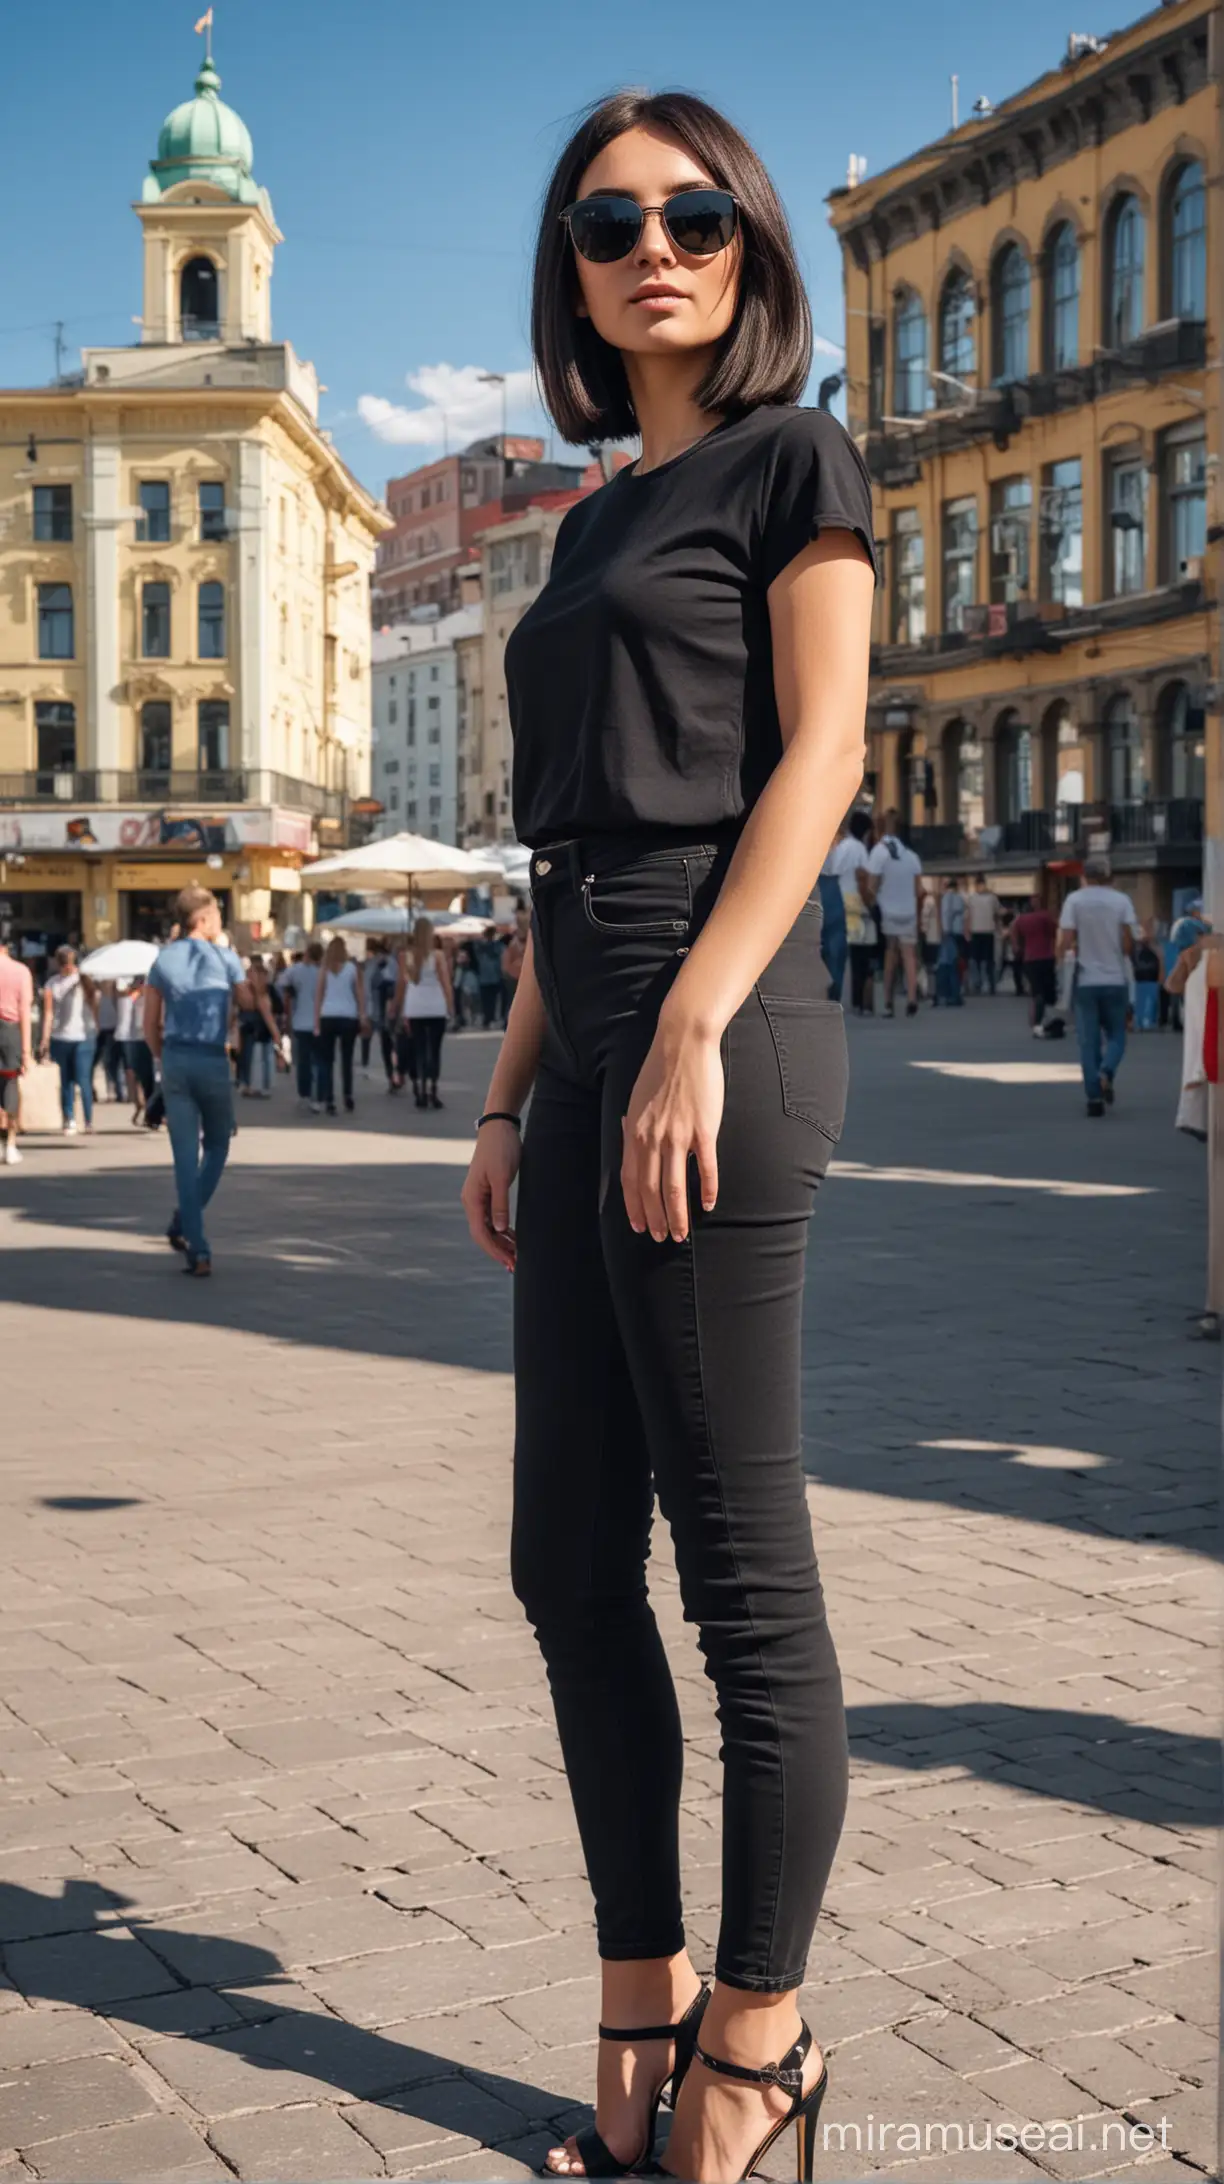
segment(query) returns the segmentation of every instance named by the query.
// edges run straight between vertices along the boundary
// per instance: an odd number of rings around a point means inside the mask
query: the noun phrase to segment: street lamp
[[[501,386],[501,414],[502,420],[501,453],[503,468],[503,492],[507,475],[507,458],[506,451],[507,429],[507,378],[504,372],[483,372],[478,375],[481,383]]]

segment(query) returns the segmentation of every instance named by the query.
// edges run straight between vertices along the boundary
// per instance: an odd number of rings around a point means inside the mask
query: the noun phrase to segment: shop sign
[[[210,814],[159,809],[137,811],[104,809],[86,812],[0,811],[0,853],[75,849],[135,852],[164,850],[212,854],[258,844],[298,847],[310,853],[310,817],[255,807]],[[286,823],[290,832],[273,830]],[[305,830],[301,841],[294,829]]]

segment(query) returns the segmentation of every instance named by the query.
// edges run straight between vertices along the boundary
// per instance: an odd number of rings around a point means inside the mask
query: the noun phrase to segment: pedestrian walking
[[[661,2089],[669,2077],[677,2100],[666,2171],[704,2184],[747,2176],[788,2123],[798,2126],[801,2176],[827,2074],[795,2002],[845,1806],[846,1741],[839,1677],[818,1579],[799,1455],[801,1305],[808,1214],[841,1124],[847,1065],[842,1012],[823,998],[816,882],[828,846],[861,781],[873,576],[871,489],[860,454],[831,413],[794,408],[810,369],[808,305],[781,206],[756,155],[723,116],[690,95],[620,92],[587,116],[561,157],[544,205],[534,287],[535,362],[545,400],[566,440],[641,435],[641,457],[566,514],[544,585],[505,648],[516,834],[532,849],[533,932],[463,1195],[474,1237],[515,1276],[516,1442],[512,1577],[545,1658],[594,1901],[604,1984],[595,2124],[549,2154],[554,2175],[619,2175],[650,2156]],[[719,1695],[724,1775],[723,1904],[713,1992],[708,1998],[687,1955],[679,1890],[682,1727],[644,1576],[655,1484],[673,1534],[683,1596]],[[522,1107],[531,1091],[515,1231],[508,1224]]]
[[[127,981],[116,997],[116,1039],[121,1055],[127,1097],[132,1106],[131,1122],[135,1125],[143,1123],[154,1091],[155,1079],[153,1060],[144,1032],[144,1000],[146,981],[143,975]]]
[[[874,974],[877,951],[877,932],[867,898],[870,891],[869,856],[870,815],[857,809],[850,815],[846,841],[839,852],[840,876],[845,911],[851,984],[851,1006],[856,1015],[872,1014],[874,1010]]]
[[[12,957],[8,940],[0,937],[0,1134],[3,1140],[2,1164],[9,1166],[20,1164],[23,1158],[18,1146],[21,1079],[30,1069],[32,1054],[33,978],[28,966]]]
[[[75,948],[63,945],[55,954],[56,970],[43,989],[43,1011],[40,1041],[40,1060],[49,1056],[59,1069],[63,1134],[75,1135],[78,1127],[75,1117],[76,1099],[79,1094],[85,1132],[93,1131],[93,1081],[97,1036],[97,987],[79,971]]]
[[[378,942],[376,955],[366,968],[363,998],[369,1030],[362,1038],[363,1054],[369,1054],[372,1034],[377,1033],[388,1093],[398,1089],[395,1058],[394,1035],[391,1012],[398,979],[397,965],[384,938]]]
[[[448,964],[429,918],[419,917],[402,957],[394,1008],[395,1021],[400,1028],[400,1076],[411,1082],[417,1108],[441,1108],[438,1085],[443,1034],[454,1012],[454,995]]]
[[[122,1097],[123,1066],[117,1038],[117,998],[114,981],[105,981],[98,986],[95,1005],[97,1035],[94,1070],[100,1070],[107,1097],[116,1104]]]
[[[275,993],[264,958],[256,953],[249,960],[247,979],[252,995],[252,1005],[239,1011],[238,1083],[242,1097],[271,1098],[273,1067],[284,1067],[280,1049],[280,1035],[277,1020],[277,1005],[280,997]]]
[[[501,959],[503,1020],[508,1022],[526,951],[530,928],[530,913],[523,901],[517,900],[515,907],[514,925],[503,946]]]
[[[997,990],[997,945],[1001,913],[1000,899],[988,885],[985,874],[978,873],[965,903],[965,929],[968,942],[970,990],[979,994],[988,991],[993,997]]]
[[[1012,945],[1029,999],[1029,1022],[1034,1036],[1045,1036],[1045,1016],[1057,1006],[1057,921],[1035,895],[1028,898],[1012,924]]]
[[[1132,958],[1134,982],[1134,1028],[1139,1032],[1159,1029],[1161,988],[1164,972],[1161,954],[1156,940],[1155,919],[1149,918],[1143,922],[1140,936],[1135,942]]]
[[[935,1006],[938,998],[936,980],[942,934],[939,898],[932,888],[924,886],[919,899],[919,943],[921,967],[921,988],[923,995]]]
[[[145,1001],[145,1035],[152,1054],[160,1059],[166,1119],[171,1142],[178,1199],[167,1234],[171,1246],[184,1254],[184,1271],[193,1276],[209,1276],[213,1257],[204,1228],[204,1215],[223,1174],[234,1129],[232,1085],[226,1051],[232,1004],[243,1010],[258,1005],[237,953],[221,943],[222,918],[215,895],[201,886],[183,888],[175,909],[181,936],[162,949],[149,970]],[[276,1032],[266,992],[261,1001],[270,1032]]]
[[[312,941],[303,955],[295,958],[281,977],[281,992],[287,1008],[298,1103],[321,1113],[316,1074],[315,1002],[323,957],[322,943]]]
[[[357,964],[349,958],[344,940],[337,935],[327,945],[316,990],[314,1032],[317,1045],[316,1099],[324,1102],[328,1115],[337,1114],[335,1094],[335,1058],[339,1048],[342,1093],[346,1112],[354,1112],[354,1053],[359,1032],[364,1036],[369,1030]]]
[[[820,874],[818,883],[822,916],[821,929],[821,955],[828,978],[828,999],[841,1003],[848,955],[848,940],[845,901],[842,889],[839,856],[849,841],[853,853],[857,854],[857,845],[849,835],[847,821],[843,819]]]
[[[963,999],[965,899],[954,875],[944,875],[940,900],[941,944],[936,976],[935,1005],[961,1007]]]
[[[1059,928],[1059,956],[1074,956],[1073,1003],[1088,1116],[1099,1118],[1115,1100],[1115,1079],[1125,1051],[1128,1001],[1127,960],[1141,931],[1129,896],[1111,886],[1111,867],[1107,856],[1090,856],[1084,862],[1084,885],[1064,901]]]
[[[473,948],[479,983],[482,1026],[487,1029],[495,1027],[499,1019],[502,997],[502,946],[495,925],[488,924],[483,935],[474,941]]]
[[[470,946],[465,944],[457,950],[455,960],[456,1029],[466,1029],[476,1025],[480,1016],[480,987],[474,954]]]
[[[893,994],[899,968],[904,972],[907,1017],[917,1013],[917,972],[918,902],[922,869],[921,860],[900,838],[900,814],[892,808],[884,815],[884,830],[870,853],[867,869],[871,906],[877,910],[885,949],[884,978],[884,1016],[894,1016]]]

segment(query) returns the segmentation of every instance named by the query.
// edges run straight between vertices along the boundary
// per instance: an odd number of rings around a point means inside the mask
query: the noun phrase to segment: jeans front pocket
[[[688,862],[682,858],[645,858],[629,866],[600,875],[585,873],[581,883],[581,903],[587,923],[599,933],[616,937],[679,935],[687,933],[692,917],[692,890]]]
[[[843,1009],[838,1002],[757,993],[770,1031],[778,1063],[784,1113],[817,1129],[833,1145],[839,1140],[843,1125],[848,1088],[849,1068]]]

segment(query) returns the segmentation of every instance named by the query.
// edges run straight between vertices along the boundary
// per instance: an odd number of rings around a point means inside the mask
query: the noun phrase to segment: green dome
[[[195,79],[195,97],[174,108],[161,127],[156,158],[151,161],[143,192],[146,201],[156,199],[177,184],[200,179],[218,186],[238,201],[257,202],[262,194],[252,177],[253,149],[250,134],[238,114],[218,97],[221,80],[209,56]]]

